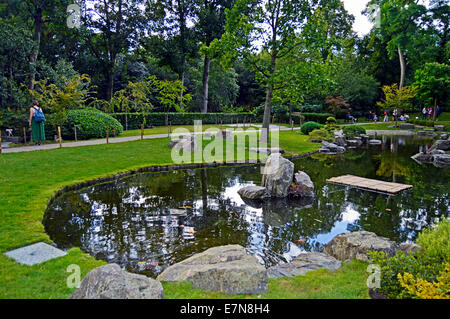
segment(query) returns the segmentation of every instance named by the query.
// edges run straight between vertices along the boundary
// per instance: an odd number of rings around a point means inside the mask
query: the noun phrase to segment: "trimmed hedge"
[[[168,118],[172,125],[193,125],[195,120],[201,120],[203,124],[220,124],[221,122],[224,124],[229,124],[238,122],[241,123],[245,120],[247,124],[250,121],[255,122],[255,116],[251,113],[169,113]],[[142,113],[115,113],[111,115],[121,123],[125,128],[126,124],[126,114],[128,117],[128,130],[139,129],[144,121],[143,122],[143,117],[145,117],[147,126],[165,126],[165,113],[154,113],[148,113],[143,115]]]
[[[302,125],[300,129],[303,134],[307,135],[313,131],[316,130],[323,128],[324,126],[316,122],[311,121]]]
[[[325,124],[327,120],[327,118],[332,117],[333,117],[333,114],[327,113],[301,113],[301,115],[305,117],[305,121],[309,121],[316,122],[321,124]],[[296,117],[298,117],[297,115]],[[298,120],[297,121],[298,123]]]
[[[63,139],[69,140],[73,140],[75,136],[74,130],[74,126],[77,125],[77,140],[84,140],[94,138],[105,138],[107,127],[109,127],[111,137],[113,136],[114,128],[116,136],[120,135],[123,131],[123,126],[113,117],[96,109],[90,108],[84,108],[67,111],[67,120],[61,128],[61,134]],[[52,124],[53,114],[49,114],[45,123],[45,131],[47,139],[52,139],[53,136],[57,134],[56,126]]]

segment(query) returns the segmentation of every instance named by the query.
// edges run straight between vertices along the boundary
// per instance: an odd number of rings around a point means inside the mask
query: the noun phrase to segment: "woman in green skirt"
[[[42,110],[39,106],[38,101],[34,100],[30,109],[29,126],[32,130],[32,138],[34,143],[35,141],[35,145],[41,145],[41,141],[45,141],[45,135],[44,124],[45,118],[43,114]]]

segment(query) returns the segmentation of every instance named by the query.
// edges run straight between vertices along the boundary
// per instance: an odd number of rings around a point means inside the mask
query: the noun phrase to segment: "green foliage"
[[[439,274],[444,269],[444,264],[440,263],[438,259],[426,255],[425,253],[419,252],[412,254],[406,254],[402,251],[400,251],[393,257],[389,257],[383,252],[374,252],[368,252],[371,259],[371,263],[379,265],[381,269],[381,291],[386,297],[394,299],[411,298],[412,296],[406,291],[404,289],[398,279],[398,274],[408,273],[428,281],[435,281]]]
[[[322,113],[324,110],[323,105],[314,105],[306,104],[300,108],[302,112],[311,113]]]
[[[102,138],[106,137],[107,127],[109,127],[109,135],[112,136],[115,129],[116,135],[120,135],[123,131],[123,126],[115,119],[113,117],[98,110],[90,108],[82,108],[84,109],[70,110],[67,115],[68,119],[62,128],[62,136],[66,139],[74,139],[74,126],[77,126],[77,135],[78,139],[83,140],[93,138]]]
[[[333,114],[325,113],[302,113],[302,114],[305,118],[306,121],[312,121],[317,122],[321,124],[325,124],[328,118],[333,116]]]
[[[432,63],[426,63],[424,67],[416,71],[415,76],[415,84],[418,88],[418,97],[427,105],[434,105],[434,103],[446,103],[448,106],[448,93],[450,90],[450,65],[446,64]]]
[[[417,242],[424,250],[428,255],[434,258],[439,259],[443,259],[443,261],[450,262],[450,219],[444,218],[443,217],[442,221],[430,228],[422,230],[418,237]]]
[[[325,129],[327,128],[322,128],[320,129],[315,129],[309,133],[309,135],[310,139],[327,141],[328,142],[333,142],[334,138],[334,134],[329,130]]]
[[[335,118],[333,117],[328,117],[326,120],[326,124],[336,124],[337,122]]]
[[[354,138],[354,137],[362,134],[366,134],[366,131],[364,127],[356,125],[352,125],[350,126],[346,126],[343,128],[343,132],[348,139],[350,139]]]
[[[323,128],[324,126],[316,122],[310,121],[305,123],[301,126],[301,129],[300,129],[303,134],[308,135],[313,131],[319,129]]]
[[[249,123],[250,121],[255,122],[255,117],[253,113],[167,113],[168,118],[172,125],[193,125],[195,120],[201,120],[203,124],[219,124],[222,122],[224,124],[236,123],[236,121]],[[143,114],[141,113],[115,113],[111,115],[124,125],[127,117],[128,121],[128,129],[139,129],[141,124],[145,121],[148,125],[159,126],[165,126],[166,113],[156,112]]]
[[[400,89],[397,84],[395,84],[388,86],[383,86],[382,89],[385,96],[384,100],[378,102],[377,105],[382,109],[394,110],[395,109],[402,110],[408,109],[412,110],[412,101],[417,93],[417,87],[413,86],[406,86]]]

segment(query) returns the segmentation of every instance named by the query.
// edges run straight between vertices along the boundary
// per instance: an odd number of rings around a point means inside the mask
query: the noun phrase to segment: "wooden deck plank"
[[[385,193],[390,194],[397,194],[403,191],[413,188],[413,186],[404,184],[395,183],[370,179],[357,176],[349,175],[342,175],[344,176],[335,177],[325,180],[329,183],[347,186],[359,188],[364,189],[369,191],[373,191]]]

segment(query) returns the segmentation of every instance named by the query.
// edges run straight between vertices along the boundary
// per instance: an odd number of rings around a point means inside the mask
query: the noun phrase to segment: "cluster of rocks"
[[[259,294],[268,291],[268,278],[277,278],[304,275],[310,271],[323,268],[333,271],[339,269],[343,262],[347,262],[354,258],[369,263],[368,251],[382,251],[392,257],[397,251],[412,252],[422,250],[419,246],[412,244],[399,245],[388,239],[366,231],[357,231],[357,232],[341,234],[332,239],[326,246],[324,252],[303,252],[290,262],[277,265],[267,269],[260,264],[255,257],[248,254],[245,248],[239,245],[230,245],[214,247],[190,257],[165,269],[155,280],[142,275],[129,273],[123,270],[116,264],[111,264],[94,269],[87,274],[78,288],[71,297],[71,299],[160,299],[164,298],[164,291],[160,281],[169,282],[189,282],[193,288],[221,292],[229,294]]]
[[[351,139],[347,139],[347,137],[342,130],[335,130],[334,133],[334,142],[332,143],[321,140],[322,146],[319,150],[319,152],[332,155],[335,154],[340,154],[345,152],[347,148],[353,148],[360,147],[364,145],[380,145],[382,142],[376,139],[370,139],[369,135],[363,134],[359,134]]]
[[[314,196],[314,186],[310,178],[306,173],[301,171],[294,174],[295,164],[285,158],[279,153],[272,153],[268,158],[263,169],[262,186],[248,186],[239,190],[238,193],[243,199],[258,200],[263,200],[271,198],[285,198],[289,196],[297,198]]]
[[[410,158],[414,159],[417,162],[421,164],[428,163],[433,165],[439,168],[446,168],[450,167],[450,154],[446,153],[450,150],[450,137],[445,133],[441,135],[441,139],[436,140],[430,148],[424,152],[420,152]],[[442,138],[446,137],[446,139]]]

